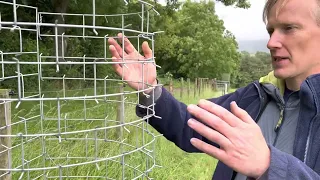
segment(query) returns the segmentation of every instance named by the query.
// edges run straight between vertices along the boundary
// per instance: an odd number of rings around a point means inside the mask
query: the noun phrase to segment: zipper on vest
[[[309,151],[309,147],[310,141],[311,135],[310,137],[311,133],[311,132],[313,124],[313,120],[312,118],[311,124],[309,129],[308,134],[306,145],[305,151],[304,158],[303,162],[306,164],[307,164],[307,159]]]
[[[311,122],[309,128],[307,139],[305,150],[304,159],[303,161],[306,165],[307,163],[308,157],[310,149],[309,146],[310,146],[310,142],[312,142],[311,137],[312,139],[311,133],[312,135],[312,130],[315,119],[316,116],[314,116],[311,120]],[[306,82],[308,84],[309,88],[311,88],[310,85],[309,81],[307,79]]]
[[[281,96],[280,98],[277,92],[276,95],[278,99],[280,102],[279,109],[280,107],[280,113],[278,121],[274,129],[275,133],[276,131],[276,136],[274,141],[273,146],[276,146],[277,141],[280,133],[282,124],[283,124],[284,116],[284,112],[286,104],[286,102],[283,102]]]
[[[281,130],[281,126],[283,122],[284,118],[284,111],[285,107],[286,106],[282,105],[280,107],[280,116],[277,124],[274,129],[276,133],[276,136],[274,141],[273,146],[276,146],[277,141]]]
[[[284,108],[285,110],[284,106],[281,105],[280,108],[280,116],[276,126],[275,125],[274,131],[277,132],[279,131],[281,125],[282,125],[283,120]]]

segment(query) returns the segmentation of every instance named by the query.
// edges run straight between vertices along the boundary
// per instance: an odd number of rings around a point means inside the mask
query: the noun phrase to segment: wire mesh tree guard
[[[9,94],[8,90],[1,91],[0,104],[0,179],[151,179],[150,172],[156,167],[155,152],[155,135],[147,125],[148,118],[154,116],[154,103],[147,107],[139,104],[139,94],[146,95],[143,90],[133,90],[122,85],[126,83],[122,78],[110,78],[107,72],[102,71],[104,67],[110,67],[116,63],[120,63],[124,66],[129,63],[152,63],[157,66],[154,61],[154,55],[150,60],[142,61],[137,60],[113,62],[109,56],[107,39],[111,37],[105,31],[121,32],[129,38],[135,40],[139,52],[141,41],[148,40],[154,50],[154,36],[157,32],[149,32],[149,17],[150,13],[158,14],[152,5],[146,2],[138,0],[141,6],[141,11],[133,13],[108,15],[96,14],[96,0],[91,1],[92,9],[91,13],[85,14],[39,12],[37,7],[20,4],[14,1],[0,1],[0,6],[12,9],[14,15],[10,21],[0,17],[0,31],[16,34],[18,40],[15,51],[2,51],[5,46],[0,45],[1,72],[0,79],[2,84],[9,83],[14,84],[14,94]],[[75,54],[65,54],[65,46],[71,47],[75,44],[67,44],[65,39],[70,40],[95,41],[100,43],[104,50],[101,54],[91,57],[82,52]],[[78,19],[78,24],[59,23],[62,21],[46,22],[47,16],[53,16],[65,19],[71,18]],[[30,22],[22,21],[19,12],[22,8],[34,12],[34,21]],[[142,118],[135,116],[135,108],[136,104],[146,108],[153,112]],[[138,29],[130,29],[125,18],[134,16],[142,23]],[[117,19],[120,27],[107,27],[108,21],[113,18]],[[47,53],[47,49],[43,46],[43,42],[50,42],[54,55]],[[27,35],[33,35],[32,43],[25,40]],[[153,86],[144,84],[153,90]],[[103,18],[104,25],[99,24]],[[143,76],[140,82],[144,82]],[[124,71],[129,69],[123,67]],[[82,84],[81,88],[76,88]]]

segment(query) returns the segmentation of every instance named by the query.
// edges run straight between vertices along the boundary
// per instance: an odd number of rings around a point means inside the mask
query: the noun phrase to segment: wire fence
[[[143,65],[150,63],[156,65],[153,57],[144,61],[138,59],[127,61],[113,62],[108,53],[107,41],[111,36],[104,34],[103,30],[135,34],[126,37],[137,40],[139,50],[141,40],[151,41],[151,48],[154,49],[154,36],[157,32],[149,32],[149,13],[158,13],[152,5],[141,0],[137,0],[141,5],[141,11],[136,13],[109,15],[95,13],[96,2],[92,0],[92,14],[78,14],[39,12],[37,7],[33,7],[18,3],[14,0],[10,2],[0,0],[0,6],[12,9],[13,13],[11,21],[0,20],[0,31],[18,32],[18,50],[5,52],[0,48],[0,54],[1,68],[0,79],[2,83],[11,82],[15,83],[14,91],[4,90],[0,92],[0,143],[0,179],[101,179],[137,179],[141,178],[152,179],[149,174],[157,165],[155,159],[155,150],[154,145],[156,137],[148,128],[147,123],[150,117],[155,116],[154,103],[147,107],[138,104],[139,99],[129,98],[134,96],[139,98],[138,94],[144,94],[145,90],[154,90],[153,86],[145,84],[148,89],[142,90],[133,90],[124,86],[127,82],[123,79],[110,78],[109,74],[98,71],[101,66],[111,66],[116,63],[120,64],[125,67],[130,63],[137,63]],[[71,56],[65,53],[65,38],[72,39],[80,38],[85,39],[96,39],[104,46],[103,56],[91,57],[85,55],[79,56]],[[55,22],[46,22],[44,17],[53,15],[63,17],[69,16],[82,18],[82,24],[71,24]],[[119,27],[101,26],[95,23],[97,18],[105,18],[107,22],[108,17],[119,17]],[[30,22],[20,21],[18,9],[24,8],[35,13],[34,21]],[[129,29],[125,17],[135,15],[141,22],[140,29]],[[149,109],[152,113],[142,118],[134,116],[134,109],[136,105]],[[46,54],[41,46],[42,41],[52,42],[52,47],[55,51],[54,55]],[[25,48],[24,32],[31,34],[36,46]],[[82,69],[81,73],[65,75],[63,71],[71,66],[76,66]],[[87,88],[75,89],[67,84],[77,84],[81,82],[87,82]],[[27,84],[35,81],[37,89],[28,89]],[[55,87],[55,83],[63,86],[49,91],[47,87]],[[76,29],[77,33],[71,34],[66,33],[68,29]],[[50,27],[55,31],[43,31],[42,27]],[[144,75],[138,83],[144,83]],[[93,32],[94,35],[88,35],[88,31]],[[127,67],[122,71],[130,71]],[[90,24],[85,21],[90,18]],[[47,75],[49,70],[52,75]]]

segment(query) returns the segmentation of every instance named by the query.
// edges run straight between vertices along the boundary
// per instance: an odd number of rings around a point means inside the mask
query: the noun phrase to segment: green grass
[[[50,177],[57,177],[60,173],[64,176],[72,175],[83,176],[102,176],[114,179],[121,179],[123,174],[128,179],[136,177],[155,163],[162,166],[162,168],[154,168],[148,175],[155,179],[210,179],[215,168],[216,164],[216,160],[209,156],[204,154],[192,154],[184,152],[161,136],[156,138],[155,143],[155,152],[138,149],[145,144],[151,143],[146,148],[152,151],[153,147],[153,135],[160,135],[153,129],[143,121],[136,121],[140,119],[135,114],[135,105],[127,102],[136,102],[136,95],[126,95],[125,113],[124,122],[137,122],[126,126],[127,130],[122,128],[98,129],[94,129],[119,125],[117,118],[117,101],[118,97],[107,98],[106,102],[100,100],[98,105],[95,101],[86,101],[86,110],[84,110],[84,101],[60,101],[60,109],[58,112],[57,101],[45,101],[43,104],[43,120],[39,116],[42,106],[36,102],[24,102],[16,109],[14,109],[15,103],[12,104],[12,122],[21,122],[12,126],[12,134],[39,134],[52,133],[44,138],[44,137],[33,138],[29,137],[18,137],[12,138],[12,146],[16,146],[12,152],[13,168],[23,164],[25,169],[31,168],[52,167],[57,167],[62,166],[62,169],[56,168],[52,170],[25,172],[22,179],[34,178],[42,174],[46,174]],[[193,103],[196,104],[200,98],[209,98],[221,95],[221,92],[214,92],[207,89],[194,97],[193,90],[188,97],[186,92],[181,99],[179,91],[174,90],[174,96],[181,101],[187,104]],[[119,157],[106,161],[73,167],[65,167],[64,165],[86,162],[101,158],[113,157],[123,152],[136,151],[123,157]],[[66,96],[92,94],[92,91],[87,90],[80,92],[68,91]],[[77,131],[88,130],[92,131],[59,136],[59,133]],[[13,179],[18,179],[22,172],[17,172],[13,174]],[[56,93],[46,94],[55,98]],[[58,122],[58,113],[60,110],[60,125]],[[122,161],[129,166],[121,166]],[[141,128],[149,130],[143,132]],[[155,156],[155,160],[149,156]],[[22,164],[22,156],[25,160]],[[136,167],[137,171],[130,167]],[[93,120],[95,119],[106,119],[104,120]],[[23,121],[24,117],[28,121]],[[83,159],[77,157],[87,157]],[[86,120],[82,119],[86,116]],[[24,145],[20,145],[23,141]]]

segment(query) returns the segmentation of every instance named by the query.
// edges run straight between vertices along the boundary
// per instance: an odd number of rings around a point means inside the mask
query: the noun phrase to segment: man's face
[[[274,73],[277,78],[286,79],[294,79],[303,81],[304,79],[312,74],[320,73],[320,28],[317,24],[315,10],[319,8],[316,0],[304,0],[303,2],[300,0],[289,0],[276,15],[278,9],[281,5],[281,1],[278,1],[271,10],[268,16],[268,20],[267,29],[270,35],[270,39],[267,45],[273,58],[272,59],[272,65],[274,69]]]

